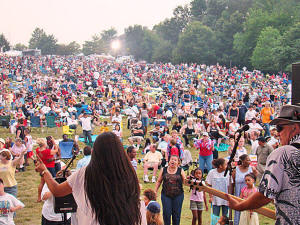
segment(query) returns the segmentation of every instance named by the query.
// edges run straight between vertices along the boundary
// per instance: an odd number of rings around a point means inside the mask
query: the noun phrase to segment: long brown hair
[[[84,186],[87,200],[89,200],[94,215],[99,224],[108,225],[138,225],[141,223],[140,204],[140,189],[137,176],[133,167],[132,166],[120,140],[113,132],[105,132],[98,136],[94,144],[91,160],[86,168],[85,177],[85,182]]]

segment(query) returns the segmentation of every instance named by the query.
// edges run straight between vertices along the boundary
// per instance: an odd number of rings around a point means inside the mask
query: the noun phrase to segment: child
[[[223,158],[213,159],[212,163],[215,168],[215,169],[210,170],[207,176],[206,180],[206,184],[211,187],[218,190],[223,192],[228,193],[229,181],[229,177],[228,173],[224,178],[224,173],[226,169],[227,162]],[[210,202],[212,203],[213,215],[219,217],[221,209],[222,209],[222,215],[227,215],[228,213],[228,202],[218,197],[212,197],[210,194]]]
[[[237,152],[236,150],[235,160],[236,162],[239,161],[239,157],[244,154],[247,154],[247,151],[245,147],[244,148],[245,140],[242,136],[238,143]]]
[[[250,173],[245,176],[245,182],[247,186],[243,188],[242,187],[240,198],[245,199],[246,199],[257,191],[257,189],[254,185],[256,181],[256,175],[255,177],[254,173]],[[259,221],[257,213],[252,211],[246,210],[248,211],[243,211],[241,212],[240,221],[239,225],[259,225]]]
[[[16,138],[15,143],[11,149],[11,152],[14,157],[19,157],[21,154],[26,148],[21,138]],[[24,172],[25,170],[25,168],[23,164],[24,164],[24,156],[22,156],[20,163],[19,171]]]
[[[215,225],[229,225],[229,218],[226,216],[221,216],[220,219],[219,219],[217,224]]]
[[[205,205],[206,211],[208,211],[207,201],[206,200],[206,196],[204,192],[202,191],[197,191],[196,188],[194,188],[191,193],[190,200],[190,208],[192,212],[193,217],[192,221],[192,225],[196,225],[198,219],[198,225],[201,225],[202,223],[202,212],[204,209],[204,203]],[[192,170],[192,174],[196,180],[202,180],[202,172],[200,168],[196,168],[193,172]]]
[[[176,146],[177,142],[176,144],[176,139],[171,139],[170,144],[171,148],[170,149],[170,156],[173,155],[177,155],[179,158],[180,155],[178,147]]]
[[[146,189],[143,193],[143,197],[145,205],[146,206],[152,201],[156,201],[156,193],[153,191],[155,190],[153,190],[149,188],[150,189]]]
[[[122,132],[120,128],[120,125],[118,124],[116,124],[114,129],[113,132],[115,134],[119,137],[122,142],[122,135],[123,137]]]
[[[104,121],[102,126],[100,128],[100,133],[108,132],[109,131],[109,127],[107,126],[108,122],[106,121]]]
[[[25,144],[25,146],[27,150],[27,152],[25,156],[25,166],[29,166],[28,159],[28,158],[32,158],[30,159],[34,160],[32,148],[33,148],[33,140],[31,134],[30,136],[30,131],[27,127],[24,131],[25,135],[25,140],[24,138]]]
[[[2,179],[0,177],[0,207],[1,205],[0,212],[0,224],[6,224],[13,225],[15,224],[13,220],[14,216],[14,213],[18,210],[23,208],[24,206],[24,204],[12,195],[4,192],[4,184]]]
[[[162,216],[161,218],[160,210],[160,206],[158,202],[154,201],[150,201],[146,208],[147,209],[146,216],[147,221],[147,225],[163,225]]]

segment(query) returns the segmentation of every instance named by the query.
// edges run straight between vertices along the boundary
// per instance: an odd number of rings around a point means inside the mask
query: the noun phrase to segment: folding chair
[[[0,116],[0,126],[4,127],[9,128],[10,122],[10,116],[9,115],[7,116]]]
[[[48,128],[52,128],[56,127],[56,134],[57,132],[57,127],[55,121],[56,123],[56,119],[55,116],[46,116],[47,132],[48,134]]]
[[[70,129],[68,125],[64,125],[63,128],[63,134],[69,135],[68,136],[68,138],[72,138],[72,134],[73,136],[75,134],[75,130],[74,129]]]
[[[61,154],[61,160],[66,164],[67,164],[69,160],[73,157],[73,148],[74,142],[65,142],[61,141],[60,143],[59,141],[59,146]]]
[[[34,116],[30,117],[30,126],[31,128],[36,127],[37,128],[41,127],[40,124],[40,117],[38,116]]]

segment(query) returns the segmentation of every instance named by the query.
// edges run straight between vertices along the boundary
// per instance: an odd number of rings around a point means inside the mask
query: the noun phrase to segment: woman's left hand
[[[47,168],[38,155],[36,155],[37,157],[37,161],[35,165],[35,171],[40,173],[45,170],[47,169]]]

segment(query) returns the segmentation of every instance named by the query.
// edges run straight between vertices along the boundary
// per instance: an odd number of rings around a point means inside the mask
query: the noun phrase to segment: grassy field
[[[34,171],[34,167],[31,161],[29,168],[28,166],[26,172],[18,173],[16,174],[16,178],[18,182],[18,198],[25,204],[25,208],[19,211],[18,212],[15,221],[16,225],[36,225],[41,224],[41,215],[42,203],[36,203],[37,197],[37,188],[40,181],[40,176]],[[190,195],[189,188],[185,186],[185,197],[182,210],[181,221],[181,225],[186,225],[191,224],[192,219],[192,215],[189,206],[189,199]],[[55,128],[49,129],[47,133],[45,128],[43,132],[40,128],[36,128],[32,131],[32,135],[35,140],[38,137],[45,137],[51,134],[56,139],[60,139],[62,135],[62,128]],[[148,188],[154,188],[155,184],[150,183],[144,184],[143,181],[143,172],[142,165],[138,165],[138,169],[137,173],[141,184],[142,184],[142,191]],[[8,130],[4,128],[0,128],[0,138],[6,138],[7,136],[14,137],[14,135],[10,134]],[[209,211],[203,213],[203,224],[208,225],[210,224],[210,208]],[[259,215],[260,224],[274,224],[275,221]],[[128,144],[127,139],[130,133],[126,128],[126,123],[125,119],[123,120],[124,126],[123,132],[124,134],[124,144]],[[195,148],[190,149],[194,160],[197,157],[198,153]],[[99,127],[96,127],[93,133],[95,134],[99,133]],[[137,158],[143,158],[139,151]],[[77,128],[77,133],[81,133],[81,128]],[[219,157],[224,157],[226,153],[221,153]],[[79,147],[83,148],[84,146],[81,142]],[[158,200],[160,203],[160,196],[158,196]],[[83,156],[79,156],[78,159],[79,159]],[[76,164],[74,162],[74,167]],[[270,207],[274,208],[272,205]]]

